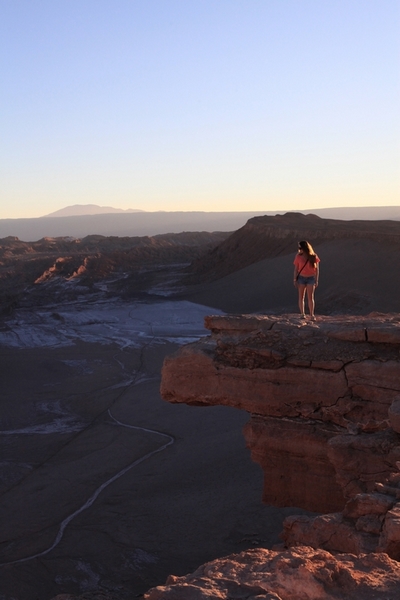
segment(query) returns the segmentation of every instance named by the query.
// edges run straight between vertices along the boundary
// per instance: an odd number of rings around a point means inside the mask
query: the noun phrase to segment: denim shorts
[[[316,276],[305,276],[299,275],[297,281],[298,284],[303,285],[315,285],[316,282],[315,277]]]

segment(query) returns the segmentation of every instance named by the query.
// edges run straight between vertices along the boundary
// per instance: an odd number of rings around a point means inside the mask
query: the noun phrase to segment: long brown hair
[[[305,253],[307,257],[307,261],[314,267],[315,267],[317,260],[317,256],[313,248],[309,242],[304,240],[300,241],[298,245],[299,249],[303,250]]]

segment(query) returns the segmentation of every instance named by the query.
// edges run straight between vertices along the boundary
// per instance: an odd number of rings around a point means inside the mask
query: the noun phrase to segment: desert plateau
[[[0,351],[1,355],[0,496],[0,600],[126,600],[138,597],[160,599],[334,600],[394,600],[400,597],[400,287],[399,270],[400,220],[330,220],[311,214],[289,213],[253,217],[237,230],[165,233],[140,237],[89,235],[79,238],[63,236],[24,242],[13,234],[0,240]],[[298,240],[310,239],[321,260],[320,284],[316,292],[316,322],[300,320],[292,275]]]

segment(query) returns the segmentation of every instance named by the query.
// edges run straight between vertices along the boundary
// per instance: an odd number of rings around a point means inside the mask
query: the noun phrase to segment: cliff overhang
[[[165,360],[162,374],[161,395],[168,402],[207,406],[220,405],[232,406],[247,411],[251,417],[243,430],[253,460],[262,466],[264,474],[263,501],[272,506],[295,506],[322,513],[329,513],[329,519],[292,517],[284,526],[287,545],[302,543],[347,552],[388,551],[393,558],[400,558],[400,531],[396,532],[400,495],[400,382],[400,314],[373,314],[366,316],[321,316],[315,321],[301,319],[296,315],[267,316],[249,315],[207,317],[204,324],[211,334],[193,344],[187,345]]]

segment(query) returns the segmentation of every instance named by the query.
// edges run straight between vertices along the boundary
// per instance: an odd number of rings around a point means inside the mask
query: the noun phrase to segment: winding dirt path
[[[60,523],[59,530],[55,539],[52,545],[43,551],[17,560],[0,563],[0,566],[5,566],[25,562],[45,555],[52,551],[60,542],[64,534],[65,529],[74,518],[87,509],[92,506],[103,490],[113,483],[136,466],[147,460],[156,454],[161,452],[174,443],[174,439],[171,435],[150,429],[136,426],[121,422],[114,417],[108,408],[108,413],[113,422],[122,427],[157,435],[168,439],[168,441],[157,449],[152,451],[137,459],[101,484],[82,505],[67,517]]]

